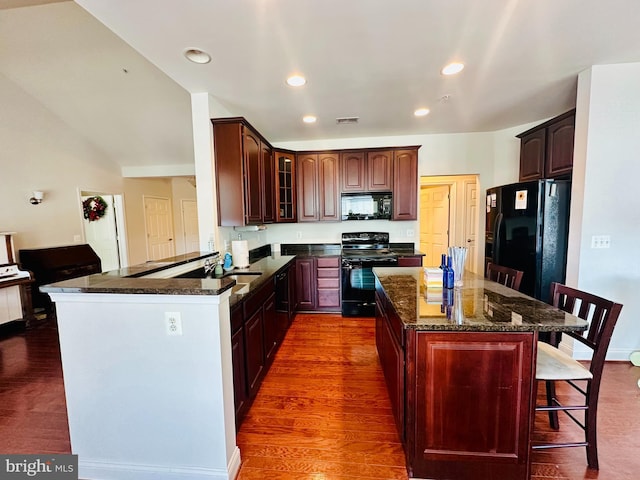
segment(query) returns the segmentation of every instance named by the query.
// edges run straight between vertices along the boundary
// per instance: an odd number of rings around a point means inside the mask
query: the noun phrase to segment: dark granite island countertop
[[[448,331],[526,332],[531,331],[582,331],[586,329],[587,322],[552,306],[497,283],[467,272],[463,279],[463,286],[449,291],[437,289],[427,291],[424,284],[422,268],[410,267],[375,267],[373,271],[381,287],[406,328],[419,330]]]
[[[502,285],[472,274],[464,275],[462,287],[449,290],[425,290],[422,268],[411,267],[373,268],[376,279],[376,344],[400,437],[403,441],[409,477],[439,480],[530,480],[530,440],[537,386],[535,375],[538,333],[542,331],[583,331],[587,322]]]

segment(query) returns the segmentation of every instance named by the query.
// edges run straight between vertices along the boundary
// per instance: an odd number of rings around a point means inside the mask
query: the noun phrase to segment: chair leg
[[[598,455],[597,450],[597,398],[588,402],[588,408],[585,414],[585,437],[588,444],[586,448],[587,452],[587,460],[589,468],[597,470],[599,469]]]
[[[546,390],[547,404],[549,406],[553,406],[556,394],[554,381],[545,381]],[[548,411],[550,427],[555,430],[559,430],[558,411]]]

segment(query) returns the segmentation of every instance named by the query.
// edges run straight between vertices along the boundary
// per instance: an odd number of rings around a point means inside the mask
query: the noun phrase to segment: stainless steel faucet
[[[218,255],[216,256],[211,258],[207,258],[204,263],[204,270],[205,274],[207,277],[211,277],[214,273],[215,267],[220,257]]]

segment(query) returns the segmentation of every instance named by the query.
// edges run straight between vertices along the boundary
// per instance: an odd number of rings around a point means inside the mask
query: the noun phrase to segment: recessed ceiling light
[[[306,84],[306,80],[303,76],[299,75],[293,75],[289,77],[288,77],[286,81],[286,83],[290,86],[297,87],[302,86]]]
[[[464,64],[455,62],[449,64],[442,68],[441,73],[444,75],[452,75],[456,74],[460,72],[464,69]]]
[[[431,111],[427,108],[419,108],[414,111],[414,115],[418,117],[428,115],[430,112]]]
[[[184,56],[190,61],[194,63],[203,64],[209,63],[211,60],[211,56],[207,53],[201,50],[197,49],[189,49],[184,52]]]
[[[315,123],[317,120],[318,119],[314,116],[312,115],[308,115],[303,117],[303,122],[306,123]]]

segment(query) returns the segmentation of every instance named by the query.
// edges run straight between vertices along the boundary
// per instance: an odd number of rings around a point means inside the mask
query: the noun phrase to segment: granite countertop
[[[263,258],[253,263],[249,267],[230,271],[220,278],[143,278],[144,274],[155,274],[168,269],[213,256],[214,252],[188,254],[156,262],[150,262],[132,267],[77,278],[42,286],[40,290],[46,293],[94,293],[139,294],[188,295],[218,295],[234,286],[237,282],[229,275],[240,275],[258,271],[261,275],[251,275],[251,281],[242,294],[232,294],[231,306],[269,280],[280,270],[290,263],[296,257],[285,255],[274,255]],[[193,269],[200,268],[195,263]]]
[[[450,290],[442,289],[426,290],[423,279],[423,269],[419,267],[374,267],[373,271],[376,277],[376,282],[383,288],[393,307],[407,329],[442,331],[500,331],[504,332],[541,331],[584,331],[587,327],[587,322],[577,317],[502,285],[470,273],[465,273],[462,287]]]

